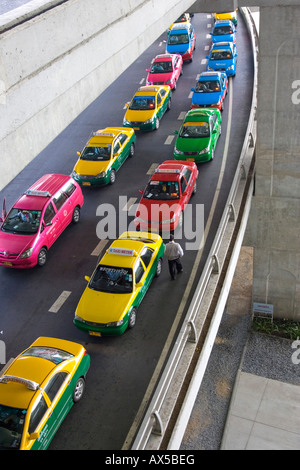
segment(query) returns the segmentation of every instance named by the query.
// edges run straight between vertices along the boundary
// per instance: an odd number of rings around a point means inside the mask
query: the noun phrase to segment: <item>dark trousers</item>
[[[179,273],[183,271],[182,265],[180,259],[181,258],[179,258],[172,260],[168,260],[169,270],[172,280],[176,278],[176,272]]]

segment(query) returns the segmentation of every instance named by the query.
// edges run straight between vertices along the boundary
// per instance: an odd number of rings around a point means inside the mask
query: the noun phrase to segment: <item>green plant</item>
[[[300,323],[295,321],[288,320],[282,319],[272,319],[274,320],[258,317],[254,317],[252,323],[252,330],[270,335],[277,336],[294,340],[300,337]]]

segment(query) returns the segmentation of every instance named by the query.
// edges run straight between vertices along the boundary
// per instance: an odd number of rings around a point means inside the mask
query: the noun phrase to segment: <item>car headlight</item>
[[[228,70],[234,70],[234,65],[230,65],[232,66],[228,67]]]
[[[165,84],[171,84],[172,83],[172,79],[170,79],[166,81]]]
[[[96,175],[96,178],[102,178],[106,177],[107,173],[108,172],[104,171]]]
[[[211,105],[210,104],[211,107],[220,106],[220,102],[221,104],[220,99],[218,102]]]
[[[199,155],[204,154],[209,152],[209,147],[207,147],[205,148],[199,152]]]
[[[154,83],[148,80],[146,80],[146,85],[151,85]]]
[[[149,119],[145,121],[144,120],[144,124],[148,124],[153,123],[154,117],[153,117]]]
[[[123,121],[123,125],[131,125],[131,122],[124,118]]]
[[[81,322],[85,323],[85,321],[80,317],[76,314],[75,315],[74,319]]]
[[[79,174],[73,170],[71,174],[71,178],[72,177],[75,179],[79,177]]]
[[[31,256],[33,251],[33,248],[32,247],[28,249],[23,252],[20,256],[20,258],[25,259],[23,258],[27,258]]]
[[[110,322],[106,324],[106,327],[110,327],[119,326],[123,324],[124,319],[121,319],[121,320],[114,322]]]
[[[213,67],[207,66],[207,70],[209,71],[213,71],[215,69],[211,68]]]
[[[184,153],[185,152],[181,151],[175,147],[174,148],[174,153],[178,154],[179,155],[183,155]]]

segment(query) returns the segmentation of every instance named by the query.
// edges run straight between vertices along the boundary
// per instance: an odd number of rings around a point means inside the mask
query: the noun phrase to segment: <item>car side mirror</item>
[[[194,87],[190,89],[192,90],[190,91],[193,91],[194,93],[195,89]]]
[[[90,280],[90,276],[85,276],[85,279],[88,283]]]
[[[1,216],[0,218],[0,223],[4,222],[3,221],[3,218]]]
[[[139,192],[142,196],[143,193],[143,190],[139,190]]]
[[[128,101],[126,104],[125,102],[125,107],[127,107],[128,108],[130,103]]]
[[[146,71],[149,72],[150,72],[150,69],[147,68]]]
[[[35,433],[31,433],[29,436],[29,437],[31,440],[35,440],[39,438],[40,436],[40,432],[33,432]]]
[[[175,130],[174,133],[175,134],[177,135],[178,134],[178,130]]]
[[[137,284],[136,282],[136,287],[140,288],[141,287],[143,286],[143,282],[138,282]]]
[[[77,151],[77,155],[80,156],[81,156],[81,152],[79,151]]]

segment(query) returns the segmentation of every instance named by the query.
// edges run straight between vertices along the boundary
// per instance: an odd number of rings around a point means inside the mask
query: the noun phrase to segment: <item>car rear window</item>
[[[40,347],[31,347],[21,354],[21,356],[24,356],[39,357],[50,361],[57,365],[64,361],[74,357],[72,354],[62,350],[54,348],[48,347],[44,347],[38,346]]]

